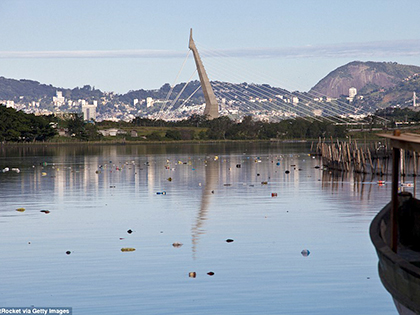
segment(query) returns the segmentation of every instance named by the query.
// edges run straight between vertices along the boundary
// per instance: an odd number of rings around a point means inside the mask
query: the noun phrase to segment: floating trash
[[[309,256],[310,252],[308,249],[305,249],[301,251],[302,256],[306,257]]]
[[[226,239],[226,242],[229,243],[234,242],[234,240],[232,239]]]
[[[66,251],[66,254],[69,255],[71,254],[71,251]]]
[[[212,276],[215,274],[214,272],[210,271],[211,272],[207,272],[207,275]]]
[[[130,234],[134,232],[130,229],[128,230],[127,231],[128,234]]]
[[[241,164],[236,164],[236,168],[241,168]]]
[[[161,191],[163,192],[156,192],[157,195],[166,195],[166,191]]]
[[[272,198],[273,197],[277,197],[277,193],[271,193]]]
[[[401,186],[404,187],[414,187],[414,184],[412,183],[401,183]]]
[[[6,167],[1,171],[4,173],[9,171],[9,169],[10,168]]]
[[[269,183],[267,181],[263,181],[262,180],[261,185],[267,185]]]
[[[289,174],[290,172],[291,171],[287,170],[286,169],[285,174]]]
[[[40,212],[47,214],[51,213],[50,212],[49,210],[41,210]]]
[[[183,244],[179,242],[174,242],[172,245],[173,247],[178,248],[182,246],[183,246]]]
[[[121,252],[131,252],[137,250],[134,248],[129,247],[125,248],[121,248]]]
[[[42,172],[41,175],[43,176],[47,176],[47,173],[46,172]]]
[[[280,162],[277,162],[276,165],[279,166],[280,166]]]
[[[18,168],[12,168],[11,170],[17,173],[20,173],[20,169]]]
[[[196,272],[189,272],[189,277],[192,278],[196,278]]]
[[[108,188],[116,188],[116,186],[114,185],[112,185]]]
[[[23,208],[19,208],[15,210],[19,212],[23,212],[27,209]]]
[[[317,169],[320,169],[320,166],[316,166],[313,168]]]
[[[167,179],[170,183],[172,180],[172,178],[170,177]]]

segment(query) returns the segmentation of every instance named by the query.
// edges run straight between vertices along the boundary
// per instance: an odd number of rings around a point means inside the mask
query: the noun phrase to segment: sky
[[[28,79],[62,88],[71,88],[89,85],[107,92],[126,93],[131,90],[160,88],[165,83],[174,84],[198,79],[193,58],[188,49],[189,31],[193,28],[193,36],[210,79],[232,82],[264,83],[294,91],[307,91],[331,71],[354,60],[395,62],[420,66],[420,0],[404,0],[335,1],[327,0],[239,0],[44,0],[0,0],[0,76],[16,79]]]

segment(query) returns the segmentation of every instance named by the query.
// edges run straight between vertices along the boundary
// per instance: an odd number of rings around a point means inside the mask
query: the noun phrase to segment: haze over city
[[[213,1],[201,2],[184,0],[173,2],[160,0],[146,1],[77,0],[73,1],[31,0],[3,0],[0,4],[0,15],[2,22],[0,57],[0,75],[9,78],[34,80],[59,87],[68,88],[89,84],[99,89],[119,93],[140,89],[156,89],[166,83],[176,83],[188,81],[195,68],[191,54],[178,78],[178,73],[188,52],[189,29],[193,28],[194,36],[211,80],[234,82],[266,83],[292,90],[307,91],[332,70],[353,60],[370,61],[393,61],[403,64],[420,65],[420,37],[417,24],[420,5],[419,1],[298,1]],[[229,70],[231,62],[242,67],[243,71],[237,74],[237,68]],[[217,67],[213,60],[215,55],[224,56]]]

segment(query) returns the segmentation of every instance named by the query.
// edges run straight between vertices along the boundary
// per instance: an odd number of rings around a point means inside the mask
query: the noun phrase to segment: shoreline
[[[69,142],[14,142],[0,143],[0,147],[24,146],[54,146],[89,145],[127,145],[168,144],[209,144],[232,143],[255,143],[259,142],[261,143],[268,142],[283,143],[309,143],[317,140],[313,139],[293,140],[285,140],[277,139],[263,140],[257,139],[253,140],[249,139],[250,140],[187,140],[165,141],[109,141],[79,141]]]

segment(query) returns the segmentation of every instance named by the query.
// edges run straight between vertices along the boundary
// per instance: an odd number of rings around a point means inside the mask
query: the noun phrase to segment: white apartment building
[[[82,109],[84,120],[87,121],[96,120],[96,116],[97,101],[93,101],[93,104],[87,104],[86,102],[82,102]]]
[[[54,106],[60,107],[61,106],[65,104],[65,99],[62,94],[62,91],[56,91],[56,96],[53,97],[53,102]]]

